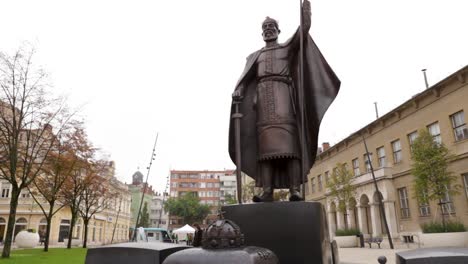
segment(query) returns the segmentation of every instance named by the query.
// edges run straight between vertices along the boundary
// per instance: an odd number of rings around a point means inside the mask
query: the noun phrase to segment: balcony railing
[[[392,176],[392,168],[390,167],[382,167],[384,168],[380,168],[374,169],[374,173],[376,180],[386,177],[391,178]],[[356,177],[355,176],[354,185],[370,181],[373,181],[372,174],[369,170],[369,172],[362,174]]]

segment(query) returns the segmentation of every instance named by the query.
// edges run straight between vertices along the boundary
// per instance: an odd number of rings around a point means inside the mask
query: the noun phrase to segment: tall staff
[[[137,218],[135,223],[135,227],[133,231],[133,236],[132,241],[135,241],[136,239],[136,232],[138,223],[140,218],[142,206],[146,192],[148,183],[148,179],[149,175],[153,160],[155,159],[156,153],[155,155],[155,150],[158,138],[158,133],[157,133],[155,141],[153,148],[151,157],[149,165],[147,168],[147,174],[142,196],[139,207]]]
[[[384,207],[383,202],[383,198],[378,188],[378,187],[372,164],[371,159],[366,142],[364,135],[362,133],[362,137],[365,148],[367,160],[368,160],[370,167],[374,185],[378,196],[379,207],[381,215],[382,215],[385,228],[388,236],[390,247],[392,249],[394,249],[393,243],[391,235],[388,224]]]
[[[235,135],[236,165],[237,165],[236,169],[237,191],[237,199],[239,204],[242,204],[242,196],[241,169],[242,168],[241,163],[241,144],[240,139],[241,141],[240,131],[241,119],[243,115],[240,113],[239,108],[241,101],[242,97],[238,96],[234,96],[233,98],[234,108],[235,106],[235,111],[232,117],[234,119],[235,129]]]
[[[298,89],[300,118],[301,122],[300,127],[301,155],[301,160],[302,194],[305,201],[306,170],[305,165],[306,154],[305,147],[306,142],[305,139],[305,126],[304,103],[304,41],[303,18],[303,5],[302,0],[299,0],[300,4],[300,38],[299,61],[299,85]]]

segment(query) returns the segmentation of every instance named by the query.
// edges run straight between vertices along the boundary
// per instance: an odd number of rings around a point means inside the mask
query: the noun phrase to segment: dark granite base
[[[248,246],[254,246],[263,247],[271,250],[278,256],[280,263],[291,264],[301,264],[305,263],[322,264],[333,264],[330,240],[323,206],[317,202],[275,202],[273,203],[261,203],[225,206],[221,209],[225,212],[225,218],[234,221],[240,228],[245,237],[245,244]]]
[[[189,247],[177,244],[156,242],[140,243],[124,243],[108,245],[96,248],[88,249],[85,264],[126,264],[130,263],[137,264],[160,264],[171,254],[181,250],[189,248]]]
[[[468,248],[452,248],[448,247],[446,248],[425,248],[419,249],[400,252],[396,253],[396,264],[437,264],[441,263],[446,264],[468,264]]]

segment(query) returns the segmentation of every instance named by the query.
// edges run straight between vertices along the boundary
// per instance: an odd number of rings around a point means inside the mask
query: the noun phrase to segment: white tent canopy
[[[194,228],[187,224],[186,225],[178,229],[174,230],[173,229],[173,233],[178,234],[190,234],[188,233],[192,234],[195,233],[195,229]]]

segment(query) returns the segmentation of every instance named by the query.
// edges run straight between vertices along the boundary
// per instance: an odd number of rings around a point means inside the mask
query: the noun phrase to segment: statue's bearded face
[[[279,31],[276,25],[276,23],[272,22],[267,22],[262,25],[263,32],[262,35],[265,42],[273,41],[277,40],[279,33]]]

